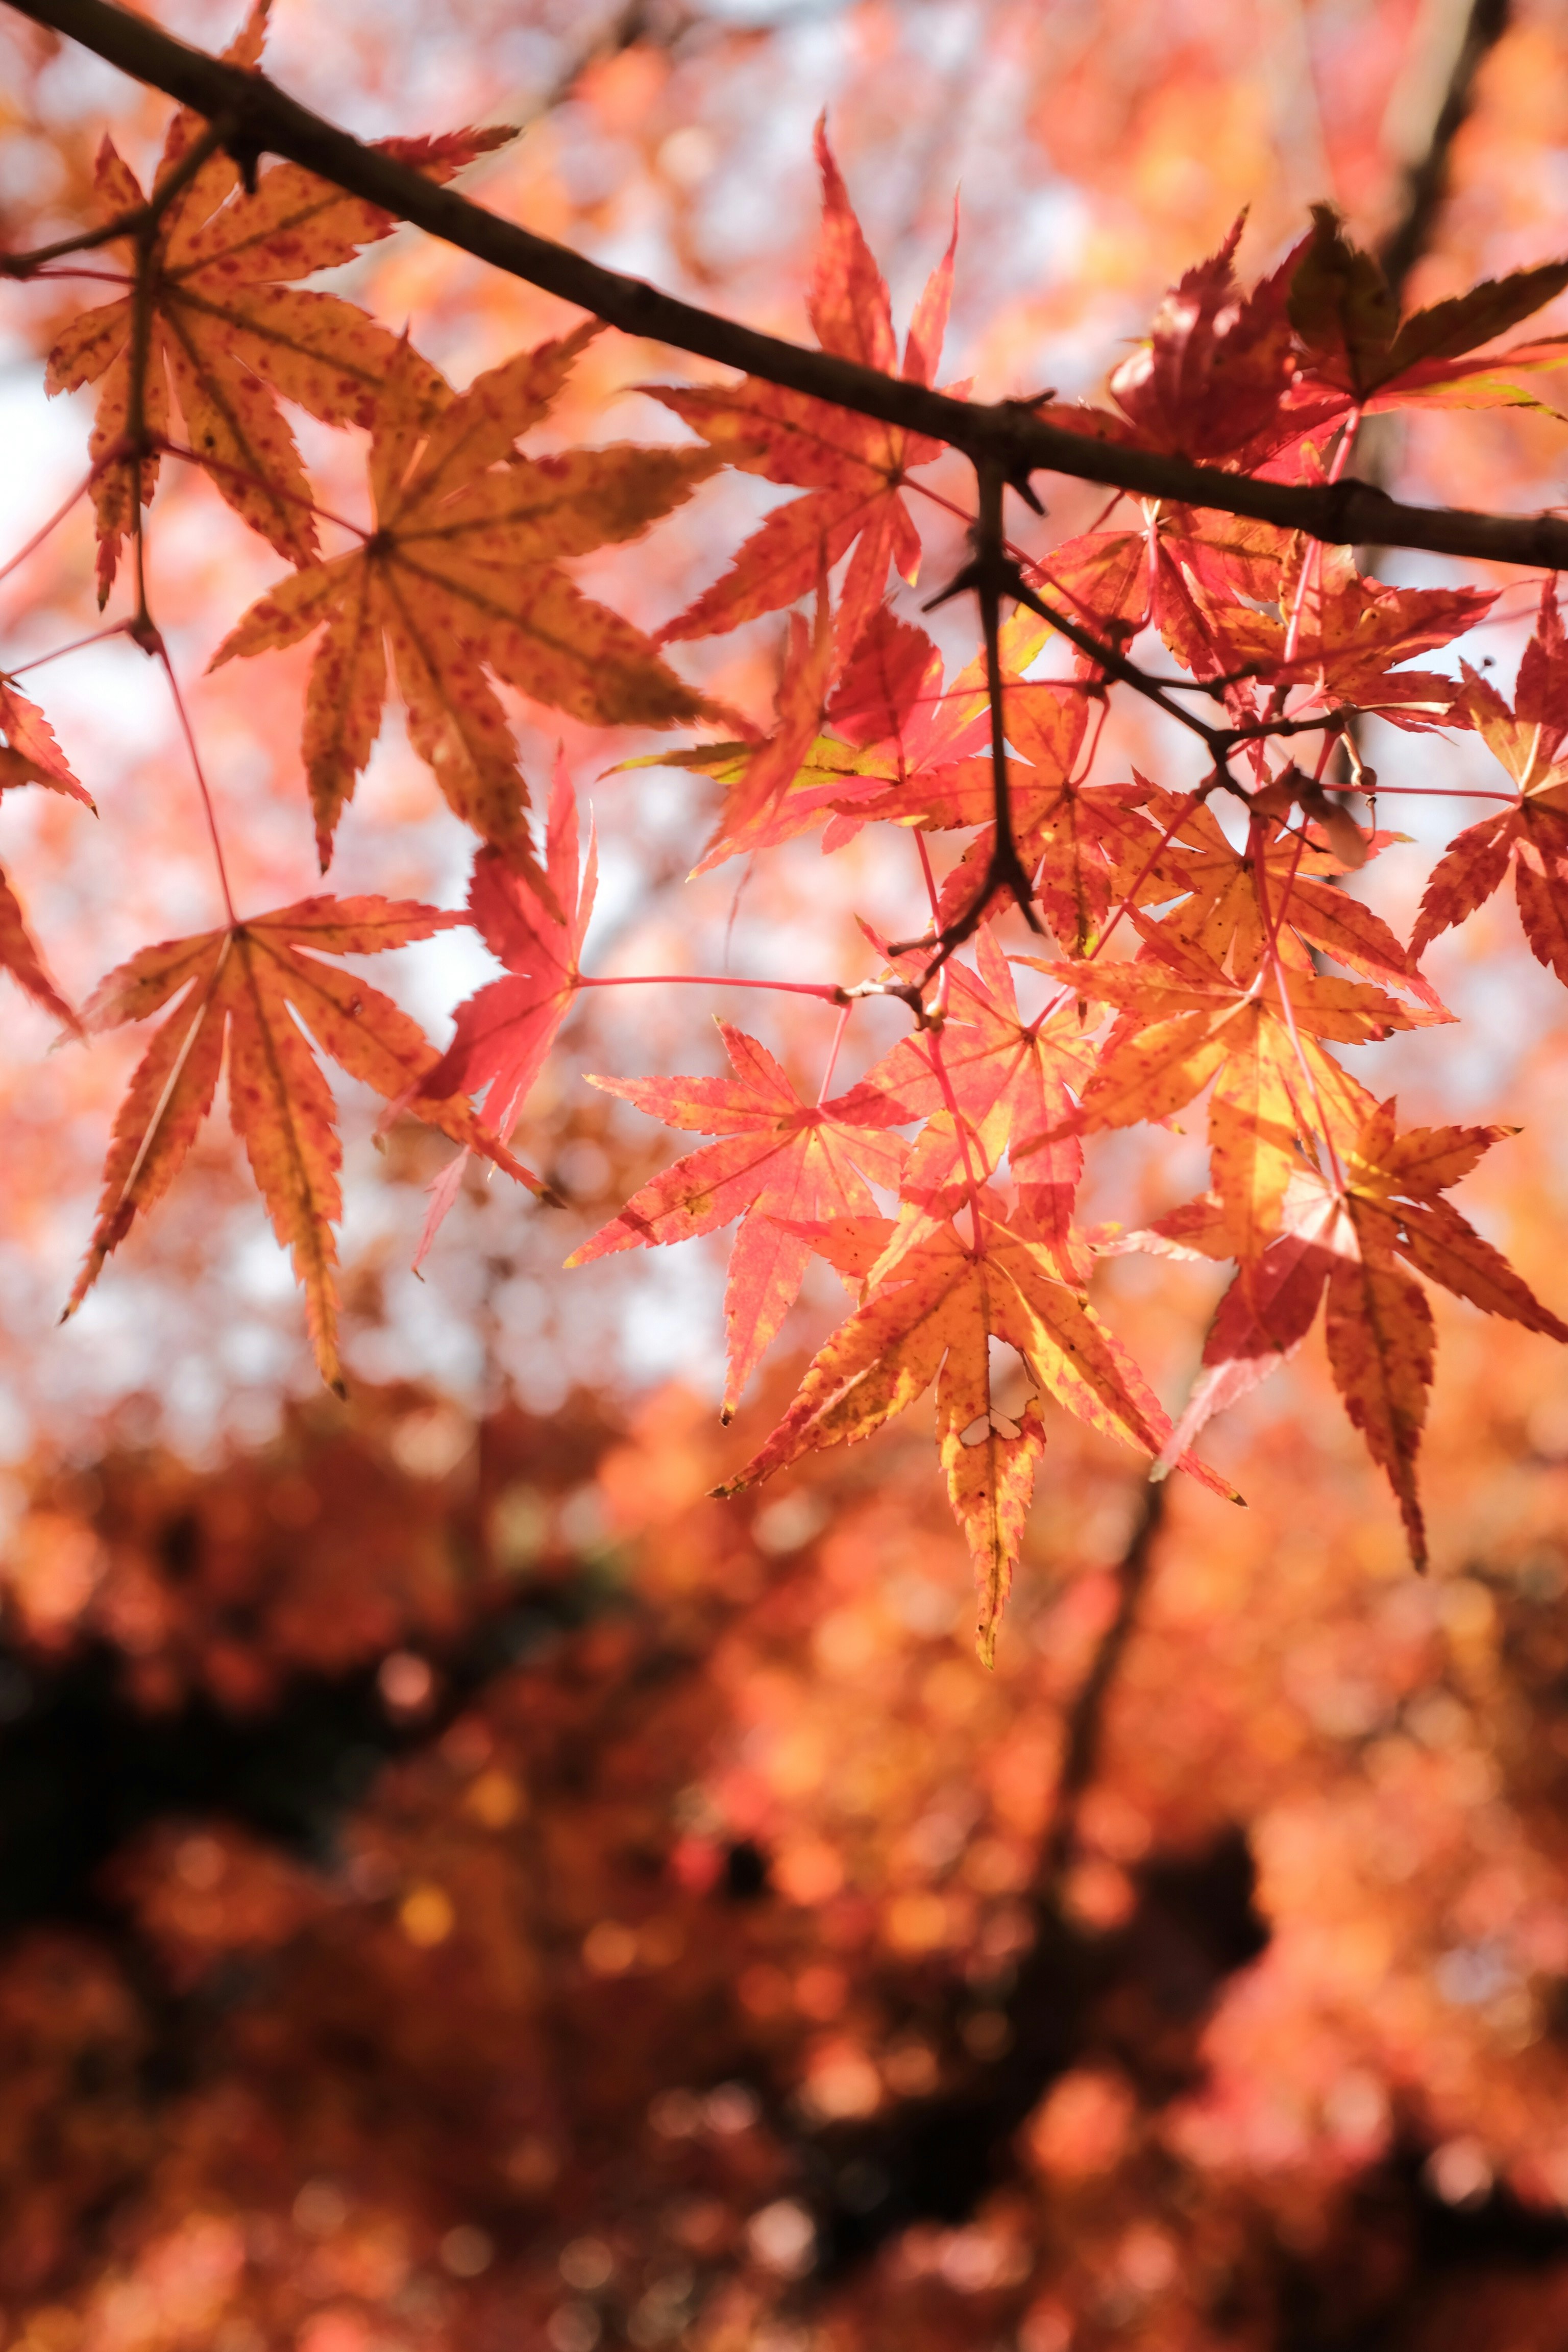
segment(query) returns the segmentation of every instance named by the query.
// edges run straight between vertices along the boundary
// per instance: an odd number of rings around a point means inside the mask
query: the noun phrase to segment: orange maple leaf
[[[1140,810],[1151,793],[1144,784],[1089,784],[1079,772],[1089,723],[1089,694],[1079,681],[1023,679],[1005,671],[1004,705],[1007,739],[1017,756],[1008,760],[1008,786],[1014,836],[1023,867],[1031,876],[1038,908],[1069,952],[1085,953],[1097,937],[1112,902],[1130,893],[1146,902],[1169,894],[1158,887],[1152,860],[1160,838]],[[923,825],[932,829],[975,824],[981,828],[942,885],[936,914],[939,927],[948,926],[970,912],[991,871],[994,840],[993,764],[989,758],[965,762],[952,772],[945,791],[927,790]],[[1011,903],[1011,893],[1004,885],[989,897],[983,913],[987,921]]]
[[[896,1186],[907,1150],[900,1139],[838,1117],[834,1106],[803,1103],[782,1067],[759,1042],[722,1021],[718,1024],[736,1076],[733,1080],[707,1077],[632,1080],[594,1076],[589,1082],[679,1129],[721,1134],[725,1139],[683,1157],[636,1193],[620,1213],[567,1258],[571,1267],[624,1250],[704,1235],[741,1216],[726,1290],[729,1365],[721,1412],[731,1417],[749,1375],[777,1333],[801,1286],[812,1248],[791,1226],[833,1217],[875,1215],[875,1202],[863,1179]]]
[[[1327,1289],[1329,1360],[1347,1411],[1396,1492],[1415,1565],[1425,1567],[1427,1549],[1415,1469],[1434,1367],[1435,1340],[1429,1303],[1396,1259],[1483,1309],[1560,1341],[1568,1341],[1568,1326],[1541,1303],[1502,1255],[1441,1195],[1512,1130],[1500,1126],[1419,1128],[1398,1132],[1394,1099],[1381,1103],[1348,1080],[1332,1117],[1340,1172],[1332,1179],[1300,1163],[1291,1172],[1275,1236],[1221,1300],[1205,1346],[1202,1371],[1160,1459],[1165,1468],[1215,1413],[1237,1400],[1295,1351],[1307,1334]],[[1111,1251],[1150,1246],[1165,1254],[1224,1258],[1237,1254],[1233,1219],[1223,1198],[1211,1194],[1163,1218],[1149,1231],[1112,1240]]]
[[[310,678],[302,747],[324,869],[337,823],[380,730],[390,651],[413,741],[458,816],[542,887],[525,823],[527,797],[507,719],[486,670],[522,692],[591,722],[662,726],[704,715],[706,704],[664,664],[635,626],[576,591],[561,561],[636,535],[681,500],[719,462],[709,451],[618,446],[531,459],[515,453],[515,439],[544,415],[596,322],[484,372],[461,396],[431,393],[426,366],[405,341],[392,352],[369,457],[377,526],[359,551],[306,565],[259,599],[219,646],[211,666],[287,646],[324,628]]]
[[[1414,949],[1406,950],[1374,910],[1327,879],[1345,872],[1347,861],[1324,845],[1321,832],[1285,824],[1261,826],[1239,850],[1227,839],[1211,809],[1151,785],[1143,788],[1142,811],[1168,836],[1138,894],[1140,902],[1173,902],[1158,927],[1160,937],[1181,939],[1243,981],[1255,975],[1274,944],[1283,941],[1288,960],[1305,969],[1303,957],[1289,952],[1292,937],[1331,957],[1362,978],[1384,987],[1411,990],[1432,1010],[1440,1010],[1436,995],[1416,967]],[[1253,808],[1267,811],[1275,801],[1292,806],[1297,781],[1289,771],[1285,778],[1253,793]],[[1347,819],[1362,859],[1385,845],[1389,835],[1365,836]]]
[[[1412,945],[1416,953],[1440,933],[1465,919],[1494,893],[1512,866],[1517,903],[1527,940],[1537,959],[1568,982],[1568,644],[1556,598],[1555,577],[1550,575],[1543,585],[1538,625],[1521,657],[1511,709],[1487,679],[1464,664],[1461,704],[1467,716],[1520,789],[1516,805],[1471,826],[1455,839],[1434,868],[1424,894]]]
[[[478,1120],[464,1098],[427,1101],[416,1090],[437,1057],[413,1019],[358,976],[317,961],[321,954],[369,954],[421,940],[467,919],[413,902],[315,898],[219,930],[145,949],[105,977],[84,1011],[88,1029],[100,1031],[144,1019],[179,996],[135,1072],[115,1123],[94,1234],[65,1312],[73,1313],[136,1218],[168,1190],[211,1107],[227,1040],[230,1123],[241,1138],[279,1242],[289,1248],[306,1292],[309,1327],[322,1377],[342,1392],[342,1379],[336,1341],[335,1248],[331,1227],[341,1216],[340,1153],[332,1099],[309,1039],[349,1073],[469,1148],[482,1151],[537,1192],[544,1188]]]
[[[837,654],[842,662],[884,594],[889,561],[911,584],[918,576],[921,542],[900,491],[910,470],[940,456],[942,444],[749,377],[736,387],[642,387],[689,423],[730,466],[805,489],[808,494],[778,509],[743,545],[730,570],[662,631],[661,641],[673,642],[722,631],[793,603],[810,591],[822,563],[830,566],[855,546],[840,600]],[[866,242],[819,120],[816,142],[824,190],[823,232],[807,309],[821,348],[890,374],[899,363],[888,289]],[[939,360],[948,315],[957,231],[956,217],[952,241],[914,309],[901,371],[907,380],[931,384]]]
[[[1145,944],[1136,962],[1033,962],[1072,988],[1074,996],[1122,1007],[1083,1094],[1074,1125],[1085,1131],[1172,1117],[1214,1080],[1207,1124],[1215,1183],[1230,1216],[1235,1253],[1250,1262],[1278,1232],[1300,1139],[1315,1134],[1328,1105],[1342,1097],[1346,1073],[1321,1049],[1321,1038],[1353,1044],[1451,1019],[1441,1008],[1403,1005],[1379,988],[1314,972],[1303,949],[1260,962],[1252,975],[1230,975],[1197,948],[1133,913]]]
[[[370,424],[397,339],[358,308],[331,292],[299,289],[288,282],[343,263],[397,226],[392,216],[287,162],[268,167],[247,194],[236,163],[219,148],[166,205],[137,293],[135,248],[122,245],[131,289],[114,301],[81,313],[62,331],[48,357],[45,386],[50,393],[101,384],[89,450],[100,469],[92,487],[100,535],[100,604],[106,600],[132,517],[132,467],[110,457],[132,421],[134,320],[139,300],[148,311],[140,403],[142,424],[154,436],[168,435],[171,380],[190,446],[229,506],[289,560],[306,562],[317,548],[311,499],[295,440],[277,404],[280,395],[329,425]],[[439,181],[516,135],[509,128],[377,142],[381,151]],[[142,209],[147,197],[107,137],[97,158],[96,188],[110,218]],[[182,109],[172,119],[153,184],[155,195],[206,129],[200,117]],[[258,0],[226,59],[251,68],[260,59],[268,0]],[[142,463],[142,500],[151,502],[158,474],[155,456]]]
[[[1132,1361],[1078,1292],[1058,1281],[1046,1249],[984,1208],[977,1215],[978,1244],[972,1250],[947,1223],[901,1257],[894,1272],[825,1344],[805,1373],[795,1401],[767,1441],[719,1495],[739,1492],[815,1449],[864,1439],[910,1404],[936,1379],[938,1444],[952,1504],[968,1541],[981,1594],[978,1645],[988,1663],[1016,1559],[1045,1432],[1032,1405],[1010,1415],[998,1406],[992,1385],[988,1344],[994,1337],[1019,1353],[1037,1385],[1086,1423],[1151,1455],[1160,1454],[1171,1424]],[[1214,1491],[1235,1500],[1233,1491],[1194,1456],[1181,1464]],[[844,1255],[830,1226],[817,1243],[835,1264]],[[844,1267],[861,1272],[866,1243],[857,1234]]]

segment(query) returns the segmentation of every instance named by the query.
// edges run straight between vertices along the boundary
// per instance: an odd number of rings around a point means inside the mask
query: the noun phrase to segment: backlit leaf
[[[700,716],[704,707],[628,622],[578,593],[560,560],[634,537],[682,499],[715,463],[705,452],[616,447],[529,460],[514,452],[515,439],[546,414],[594,324],[488,370],[462,395],[432,394],[426,366],[405,341],[388,358],[370,457],[377,526],[360,552],[305,566],[259,600],[221,644],[212,666],[288,646],[324,626],[308,691],[303,749],[323,869],[339,819],[378,734],[386,688],[386,649],[408,713],[410,736],[455,813],[538,887],[526,822],[527,797],[510,733],[489,676],[584,720],[660,726]]]
[[[477,1120],[463,1097],[426,1099],[416,1089],[437,1058],[409,1015],[356,975],[320,961],[323,955],[370,954],[426,938],[464,919],[411,902],[316,898],[219,931],[148,948],[106,977],[85,1010],[88,1028],[104,1030],[142,1020],[179,999],[142,1056],[116,1121],[93,1237],[65,1313],[73,1313],[138,1215],[154,1203],[173,1182],[211,1106],[227,1044],[230,1124],[242,1141],[279,1241],[289,1249],[306,1295],[310,1334],[323,1380],[342,1389],[336,1330],[335,1243],[331,1229],[341,1214],[340,1153],[333,1103],[315,1051],[470,1149],[479,1149],[536,1192],[543,1188]]]

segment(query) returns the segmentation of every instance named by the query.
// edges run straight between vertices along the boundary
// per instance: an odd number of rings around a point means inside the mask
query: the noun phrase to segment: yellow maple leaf
[[[367,954],[416,940],[466,919],[412,902],[318,898],[212,932],[147,948],[105,978],[84,1012],[87,1027],[100,1031],[143,1019],[181,995],[136,1069],[116,1120],[94,1234],[64,1314],[73,1313],[134,1221],[169,1189],[212,1105],[227,1037],[230,1123],[243,1141],[279,1241],[289,1249],[306,1296],[312,1345],[324,1380],[342,1391],[336,1339],[335,1245],[331,1227],[341,1215],[341,1155],[332,1099],[310,1040],[348,1072],[468,1147],[482,1151],[537,1192],[544,1188],[478,1120],[463,1097],[426,1100],[415,1089],[438,1057],[411,1017],[357,975],[318,961],[319,954]]]
[[[344,262],[397,226],[390,215],[289,163],[272,164],[247,194],[235,161],[218,148],[168,201],[143,257],[130,238],[116,242],[127,271],[127,293],[69,321],[49,353],[45,386],[52,393],[98,383],[101,389],[89,450],[99,470],[92,488],[100,531],[99,602],[106,600],[132,516],[134,458],[111,456],[138,415],[142,431],[160,439],[169,436],[172,381],[189,446],[228,504],[290,561],[308,561],[317,548],[311,497],[293,435],[277,405],[279,394],[330,425],[369,425],[397,338],[341,296],[289,283]],[[382,151],[440,181],[515,134],[504,127],[378,142]],[[96,161],[97,193],[110,218],[140,212],[148,201],[135,175],[106,138]],[[194,156],[207,126],[184,108],[172,118],[153,184],[154,196]],[[261,0],[226,56],[231,63],[254,67],[259,58],[268,5]],[[142,500],[150,503],[158,474],[155,453],[141,461]],[[138,301],[146,309],[145,334],[137,336]]]
[[[702,716],[706,707],[628,621],[580,593],[560,567],[562,560],[636,535],[684,498],[718,462],[710,452],[617,446],[531,460],[515,453],[515,439],[546,413],[595,323],[486,371],[462,396],[431,392],[426,365],[405,342],[394,352],[377,415],[370,467],[377,527],[358,551],[303,568],[262,596],[219,646],[212,666],[289,645],[322,628],[308,690],[303,748],[323,869],[338,820],[377,735],[386,692],[388,647],[413,740],[455,812],[548,895],[525,828],[526,796],[507,719],[486,670],[526,694],[590,722],[664,726]]]
[[[1013,1416],[999,1409],[992,1386],[989,1341],[998,1339],[1021,1355],[1038,1387],[1088,1424],[1154,1457],[1169,1436],[1170,1423],[1132,1361],[1081,1296],[1058,1279],[1049,1252],[994,1215],[981,1213],[979,1246],[967,1246],[953,1225],[946,1224],[900,1258],[892,1279],[883,1282],[817,1352],[783,1420],[749,1463],[717,1495],[736,1493],[816,1449],[868,1437],[937,1382],[937,1440],[952,1506],[966,1536],[980,1594],[977,1647],[988,1664],[1011,1580],[1045,1434],[1032,1402]],[[844,1273],[869,1276],[888,1229],[879,1220],[834,1220],[817,1230],[817,1245]],[[1180,1465],[1231,1500],[1233,1491],[1194,1456],[1185,1454]]]

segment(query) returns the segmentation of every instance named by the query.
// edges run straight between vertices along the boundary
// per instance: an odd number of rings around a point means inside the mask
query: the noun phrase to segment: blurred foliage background
[[[440,1148],[350,1104],[349,1405],[313,1393],[288,1276],[216,1128],[183,1198],[56,1335],[129,1045],[43,1053],[47,1024],[6,997],[0,1272],[0,2312],[26,2352],[494,2352],[691,2346],[702,2352],[1556,2352],[1568,2336],[1568,1379],[1545,1342],[1447,1307],[1429,1470],[1436,1570],[1419,1584],[1310,1350],[1215,1435],[1248,1513],[1184,1493],[1161,1512],[1127,1464],[1076,1428],[1054,1433],[995,1674],[973,1660],[963,1549],[937,1507],[923,1429],[902,1430],[732,1505],[704,1500],[787,1393],[787,1362],[727,1434],[717,1427],[720,1260],[698,1248],[561,1276],[560,1259],[656,1165],[665,1145],[570,1071],[711,1067],[708,1009],[677,992],[584,1004],[520,1145],[572,1204],[549,1213],[476,1182],[417,1285],[405,1271]],[[983,392],[1093,389],[1173,278],[1248,211],[1243,265],[1267,267],[1328,194],[1426,300],[1562,249],[1568,175],[1568,16],[1558,0],[806,0],[278,5],[268,58],[286,88],[366,133],[508,119],[528,127],[468,184],[532,226],[761,324],[798,334],[816,215],[809,131],[823,107],[868,234],[905,305],[963,208],[952,368]],[[104,814],[6,807],[6,855],[72,996],[132,946],[211,919],[205,848],[154,680],[122,642],[52,671],[50,709]],[[565,730],[605,848],[597,961],[785,974],[832,971],[848,913],[896,905],[877,850],[795,845],[767,877],[685,884],[707,787],[677,771],[605,773],[627,745]],[[1525,1118],[1475,1213],[1548,1298],[1561,1286],[1566,1042],[1549,983],[1494,908],[1432,961],[1468,1028],[1393,1046],[1405,1109]],[[0,236],[20,247],[83,217],[101,127],[143,161],[166,110],[18,24],[0,23]],[[280,904],[315,883],[292,740],[230,670],[194,689],[246,896]],[[560,306],[403,232],[346,278],[459,380],[561,321]],[[59,295],[14,289],[0,348],[5,545],[20,544],[79,471],[83,415],[37,392]],[[1479,505],[1557,504],[1554,444],[1535,418],[1435,418],[1363,454],[1407,495]],[[272,565],[199,482],[160,494],[159,604],[187,676]],[[343,833],[336,884],[457,898],[464,848],[391,729]],[[1203,1270],[1114,1260],[1100,1276],[1117,1320],[1171,1401],[1190,1377],[1214,1285]],[[657,623],[709,577],[767,488],[734,478],[613,572],[622,607]],[[558,421],[562,437],[656,436],[670,420],[634,389],[671,355],[602,337]],[[0,590],[7,666],[63,641],[91,567],[86,527]],[[1121,1145],[1099,1161],[1093,1213],[1142,1219],[1192,1187]],[[767,623],[700,651],[716,692],[765,710],[782,631]],[[447,940],[408,961],[406,998],[435,1028],[486,959]],[[770,1004],[764,1034],[796,1066],[819,1063],[828,1015]],[[1475,750],[1376,744],[1388,773],[1458,784]],[[1511,664],[1534,583],[1517,583],[1467,655]],[[1127,757],[1168,778],[1184,755],[1136,714],[1114,717]],[[518,729],[542,780],[560,724],[519,704]],[[330,498],[359,453],[322,436],[309,449]],[[1084,528],[1094,500],[1060,485],[1048,532]],[[166,5],[161,21],[216,47],[211,9]],[[790,1329],[800,1360],[827,1307],[809,1291]]]

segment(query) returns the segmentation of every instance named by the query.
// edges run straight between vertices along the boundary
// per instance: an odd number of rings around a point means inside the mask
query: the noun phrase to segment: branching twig
[[[1247,517],[1335,544],[1373,542],[1544,569],[1568,570],[1568,523],[1552,516],[1513,517],[1405,507],[1356,479],[1304,487],[1257,479],[1161,453],[1104,442],[1047,424],[1022,403],[968,404],[918,384],[740,325],[595,263],[500,217],[314,115],[259,74],[194,49],[109,0],[10,0],[19,13],[78,41],[126,73],[212,120],[227,117],[230,150],[250,162],[264,152],[279,155],[486,262],[576,305],[631,335],[658,341],[960,448],[977,465],[993,460],[1015,484],[1046,469],[1147,497]]]
[[[1167,691],[1118,649],[1047,604],[1027,583],[1016,567],[1012,567],[1007,593],[1049,624],[1110,677],[1141,693],[1166,715],[1205,741],[1218,769],[1236,731],[1214,728],[1193,712],[1170,700]]]
[[[99,226],[23,255],[0,255],[0,276],[21,279],[32,278],[47,264],[73,253],[92,250],[125,236],[140,241],[156,229],[171,203],[188,185],[212,154],[232,136],[233,127],[226,119],[215,118],[209,129],[195,141],[143,205],[128,209]]]
[[[1003,505],[1006,478],[994,459],[978,468],[978,509],[973,580],[981,612],[985,650],[993,781],[993,817],[994,836],[984,884],[973,910],[969,928],[973,929],[995,888],[1009,889],[1030,929],[1038,933],[1042,928],[1032,908],[1032,878],[1024,868],[1014,831],[1005,737],[1005,728],[999,633],[1001,597],[1010,587],[1014,568],[1005,552]]]
[[[928,610],[967,590],[974,590],[979,603],[985,651],[993,785],[993,845],[984,872],[967,908],[930,940],[904,944],[935,948],[936,956],[925,977],[928,983],[953,952],[978,928],[996,891],[1009,891],[1032,931],[1043,929],[1033,909],[1033,881],[1024,866],[1014,830],[1005,743],[1005,719],[1000,646],[1001,596],[1018,594],[1018,570],[1006,552],[1002,509],[1006,478],[997,463],[989,459],[977,467],[978,503],[973,559],[927,606]]]

